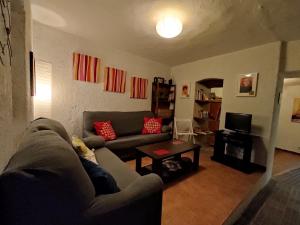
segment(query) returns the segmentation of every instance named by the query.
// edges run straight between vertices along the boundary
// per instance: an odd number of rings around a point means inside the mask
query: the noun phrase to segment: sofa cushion
[[[23,224],[38,225],[42,224],[47,225],[59,224],[63,225],[72,224],[78,224],[80,219],[80,213],[82,210],[77,202],[78,198],[72,198],[78,194],[74,192],[78,189],[75,188],[65,179],[56,173],[48,169],[20,169],[16,170],[11,170],[7,171],[0,176],[0,195],[1,225],[18,225]]]
[[[101,166],[104,169],[111,174],[114,178],[119,188],[122,190],[124,189],[139,177],[141,176],[136,172],[134,170],[130,169],[128,165],[122,161],[114,154],[108,149],[104,147],[103,148],[97,149],[95,152],[96,157],[98,162]]]
[[[93,135],[88,137],[83,138],[83,141],[88,148],[93,149],[93,148],[95,149],[99,148],[104,147],[105,143],[105,142],[104,138],[100,136]]]
[[[80,156],[80,160],[84,168],[91,180],[94,186],[96,193],[96,195],[106,194],[110,194],[115,193],[120,191],[119,187],[117,185],[115,180],[112,176],[112,175],[95,163]]]
[[[157,142],[165,141],[170,139],[170,135],[167,133],[161,133],[159,134],[155,134],[141,135],[143,134],[138,135],[134,135],[123,137],[119,137],[118,139],[111,141],[106,142],[106,147],[112,150],[126,149],[133,148],[140,146]]]
[[[83,130],[86,130],[91,132],[94,131],[93,127],[93,123],[97,121],[111,121],[113,125],[113,127],[118,137],[122,136],[138,134],[141,134],[143,128],[144,120],[143,122],[144,117],[152,117],[154,116],[152,112],[148,111],[132,112],[92,112],[87,111],[83,113]]]
[[[81,164],[77,155],[70,144],[69,144],[55,132],[50,130],[45,130],[32,133],[28,133],[23,138],[19,146],[18,152],[11,158],[4,172],[17,171],[25,171],[28,176],[33,177],[39,181],[41,187],[46,186],[49,184],[48,177],[56,178],[58,182],[54,183],[49,191],[49,195],[54,195],[60,191],[74,202],[76,202],[76,206],[80,210],[85,209],[94,198],[95,196],[95,190],[92,183]],[[22,183],[24,176],[13,176],[13,179],[16,179],[16,183]],[[27,189],[32,189],[28,195],[34,195],[36,186],[34,185]],[[58,204],[63,204],[64,199],[56,199]],[[15,195],[9,191],[9,187],[6,187],[7,195]],[[44,176],[44,171],[47,171],[47,176]],[[19,189],[24,188],[20,184]],[[16,187],[11,187],[13,191]],[[45,196],[45,200],[47,200],[47,196]],[[30,200],[27,204],[30,205]]]
[[[98,164],[98,163],[95,157],[94,150],[89,149],[81,139],[75,136],[73,136],[72,139],[72,144],[74,149],[78,155],[86,159],[91,161],[96,164]]]
[[[143,126],[142,134],[159,134],[161,133],[162,125],[162,118],[146,117],[144,117],[144,128]]]
[[[112,125],[111,121],[97,121],[95,122],[94,123],[94,128],[96,132],[96,134],[103,137],[105,141],[111,140],[115,140],[117,137],[113,128]]]
[[[71,145],[72,144],[71,139],[67,132],[63,126],[62,124],[57,121],[51,119],[45,118],[38,118],[30,123],[25,132],[25,136],[28,133],[32,133],[38,131],[47,130],[51,130],[55,132]]]

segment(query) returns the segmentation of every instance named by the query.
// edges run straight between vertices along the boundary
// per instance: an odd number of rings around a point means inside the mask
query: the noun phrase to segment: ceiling
[[[276,41],[287,41],[300,39],[300,0],[294,0],[50,0],[30,0],[34,4],[50,10],[49,16],[45,16],[40,9],[33,9],[33,17],[43,23],[54,26],[63,31],[84,37],[92,41],[96,41],[115,48],[123,50],[172,66],[196,60]],[[170,11],[180,17],[183,22],[183,33],[174,39],[164,39],[158,36],[155,30],[156,21],[165,11]]]
[[[284,85],[287,86],[297,86],[295,85],[299,86],[300,84],[300,78],[287,78],[285,79],[284,80]]]

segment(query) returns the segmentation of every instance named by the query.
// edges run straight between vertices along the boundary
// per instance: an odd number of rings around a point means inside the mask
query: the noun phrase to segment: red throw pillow
[[[117,137],[115,132],[112,126],[112,125],[111,121],[106,121],[102,122],[94,122],[94,128],[96,132],[96,134],[101,136],[107,141],[111,140],[115,140]]]
[[[161,133],[162,123],[162,118],[156,118],[144,117],[144,126],[142,132],[142,134],[159,134]]]

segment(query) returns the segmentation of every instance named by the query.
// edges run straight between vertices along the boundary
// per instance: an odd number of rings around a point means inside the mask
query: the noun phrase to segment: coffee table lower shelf
[[[160,176],[164,182],[165,183],[167,183],[184,176],[189,174],[193,171],[197,170],[199,168],[195,168],[195,167],[191,159],[187,157],[183,157],[179,159],[170,159],[167,161],[173,160],[179,163],[181,167],[181,169],[177,169],[176,171],[171,170],[168,168],[164,166],[161,167],[159,173]],[[152,163],[143,167],[138,171],[140,175],[144,175],[155,172],[153,169]]]

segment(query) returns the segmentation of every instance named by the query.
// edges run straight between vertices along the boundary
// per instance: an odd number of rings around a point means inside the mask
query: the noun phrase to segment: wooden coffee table
[[[152,144],[147,145],[136,148],[136,171],[141,174],[144,174],[148,172],[153,172],[161,176],[165,182],[170,180],[165,178],[165,172],[163,166],[163,161],[170,159],[176,160],[180,163],[182,159],[181,154],[188,152],[193,151],[193,159],[190,163],[190,166],[185,166],[185,171],[180,170],[180,175],[188,171],[194,170],[198,170],[199,166],[200,149],[200,145],[196,144],[187,143],[182,141],[174,140]],[[142,167],[142,158],[146,156],[152,158],[152,164]],[[173,172],[172,177],[176,177]]]

